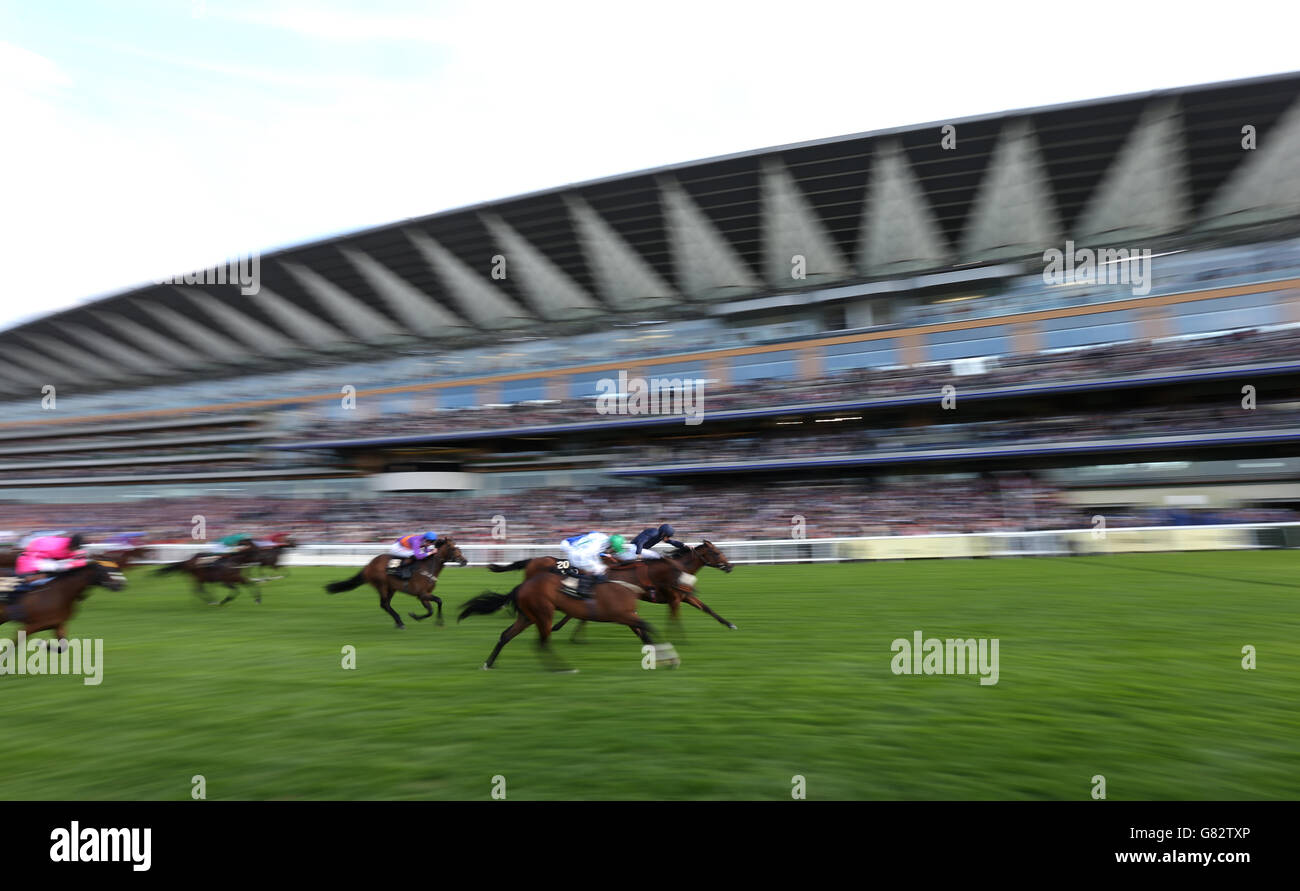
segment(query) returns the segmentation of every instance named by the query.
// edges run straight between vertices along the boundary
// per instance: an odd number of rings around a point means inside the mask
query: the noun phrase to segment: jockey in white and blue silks
[[[579,596],[586,597],[595,584],[605,580],[606,566],[600,556],[605,553],[617,553],[625,548],[625,539],[620,535],[610,535],[597,531],[591,531],[564,539],[561,546],[572,567],[585,573],[580,579]]]

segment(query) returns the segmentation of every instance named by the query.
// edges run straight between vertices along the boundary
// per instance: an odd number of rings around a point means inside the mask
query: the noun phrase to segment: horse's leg
[[[393,592],[391,587],[386,585],[379,590],[381,608],[386,612],[394,619],[397,629],[401,630],[406,628],[399,615],[391,606],[391,600]]]
[[[576,673],[576,669],[569,668],[554,652],[550,646],[550,641],[552,629],[553,608],[548,604],[536,610],[532,618],[538,627],[539,635],[539,653],[544,663],[552,672],[561,673]]]
[[[558,622],[553,625],[552,632],[558,632],[574,617],[566,612]],[[586,624],[586,620],[580,620],[579,626],[575,630],[571,636],[571,643],[582,643],[583,641],[579,639],[579,635],[582,631]]]
[[[437,626],[445,626],[442,609],[443,607],[443,600],[430,592],[429,596],[437,605],[437,617],[435,622]]]
[[[424,620],[433,616],[434,613],[431,601],[431,593],[425,593],[416,595],[420,603],[424,606],[426,611],[424,615],[419,615],[413,612],[409,613],[410,617],[418,621]]]
[[[257,604],[261,604],[262,600],[261,589],[259,585],[255,584],[250,580],[246,580],[242,583],[253,591],[254,602]]]
[[[222,584],[229,589],[232,593],[228,595],[218,604],[223,606],[236,599],[240,592],[239,588],[229,581],[223,581]]]
[[[533,622],[520,610],[516,616],[515,622],[502,632],[497,643],[482,668],[486,670],[491,669],[502,648],[511,640],[527,628]]]
[[[670,612],[670,623],[673,629],[674,635],[678,637],[684,642],[685,634],[681,621],[680,614],[680,606],[683,598],[679,591],[673,590],[668,595],[668,601]]]
[[[54,639],[56,642],[56,651],[61,653],[67,650],[71,646],[67,637],[66,621],[58,624],[54,630]]]
[[[689,593],[683,597],[683,601],[701,610],[714,618],[720,623],[732,630],[737,630],[738,627],[726,620],[701,601],[694,593]]]

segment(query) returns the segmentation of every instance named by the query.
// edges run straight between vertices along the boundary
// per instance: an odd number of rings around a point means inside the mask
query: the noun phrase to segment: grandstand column
[[[1142,338],[1148,340],[1171,336],[1174,332],[1170,323],[1169,316],[1163,308],[1158,306],[1148,306],[1139,311],[1138,331]]]
[[[899,352],[902,363],[906,365],[913,365],[925,361],[927,352],[921,336],[916,334],[907,334],[899,337]]]
[[[1012,328],[1011,339],[1012,349],[1015,354],[1021,355],[1035,353],[1042,349],[1042,342],[1041,333],[1038,326],[1034,321],[1016,323]]]
[[[730,365],[726,359],[710,359],[707,366],[708,378],[716,383],[718,387],[727,387],[730,383]]]
[[[824,376],[824,365],[823,356],[819,348],[806,348],[799,351],[798,358],[798,378],[805,380],[818,378]]]
[[[476,401],[478,405],[497,404],[504,402],[503,385],[501,381],[486,381],[478,385],[476,394],[477,398]]]
[[[545,380],[545,398],[552,400],[563,400],[569,398],[568,385],[568,379],[567,375],[560,374],[547,377]]]
[[[1285,292],[1281,295],[1282,307],[1281,312],[1284,323],[1300,323],[1300,290],[1291,289]]]

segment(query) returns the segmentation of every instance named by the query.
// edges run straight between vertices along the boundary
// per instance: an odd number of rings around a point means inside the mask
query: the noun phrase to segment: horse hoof
[[[552,673],[563,674],[575,674],[579,673],[579,670],[575,668],[569,668],[565,669],[554,669]]]
[[[487,671],[494,670],[491,666],[485,663],[481,666],[481,670]]]
[[[737,626],[733,624],[729,624],[728,626],[730,630],[738,630]]]
[[[407,626],[403,624],[399,623],[400,624],[395,625],[395,630],[405,630]]]

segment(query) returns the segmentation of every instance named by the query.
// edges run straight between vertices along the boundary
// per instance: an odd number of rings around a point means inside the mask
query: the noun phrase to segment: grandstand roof
[[[0,331],[0,384],[21,388],[50,383],[100,389],[163,381],[183,373],[230,373],[318,361],[375,349],[423,351],[527,335],[561,333],[651,314],[701,315],[735,300],[876,280],[905,273],[1034,257],[1065,242],[1145,246],[1155,239],[1209,238],[1240,227],[1300,219],[1300,73],[960,119],[771,148],[618,176],[412,219],[261,256],[257,293],[242,293],[239,283],[152,284]],[[806,279],[790,275],[795,254],[806,260]],[[1253,128],[1258,148],[1243,148],[1246,127]]]

